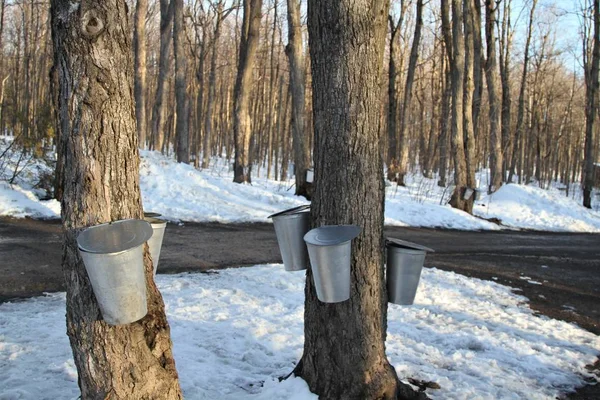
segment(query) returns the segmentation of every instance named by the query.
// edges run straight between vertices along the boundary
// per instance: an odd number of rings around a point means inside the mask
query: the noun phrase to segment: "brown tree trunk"
[[[519,95],[518,103],[517,120],[516,133],[514,141],[512,158],[508,182],[512,182],[512,179],[515,172],[518,172],[518,183],[522,183],[523,173],[523,164],[525,147],[523,141],[524,143],[525,103],[525,99],[527,80],[527,76],[529,60],[529,54],[533,25],[534,14],[537,2],[537,0],[532,0],[526,39],[520,90]]]
[[[158,74],[156,88],[155,101],[152,110],[152,119],[151,123],[152,137],[152,149],[162,151],[163,148],[164,134],[163,130],[165,109],[163,105],[165,97],[165,86],[170,64],[169,51],[172,35],[172,29],[174,0],[160,0],[160,40],[159,61]]]
[[[187,89],[186,79],[187,59],[184,50],[185,23],[184,18],[184,4],[183,0],[174,0],[173,31],[173,43],[175,62],[175,86],[176,108],[176,127],[175,136],[177,143],[177,161],[183,163],[189,163],[189,129],[187,107]]]
[[[290,87],[292,100],[291,117],[291,130],[293,138],[294,156],[296,191],[296,195],[304,196],[308,199],[311,199],[312,185],[306,181],[307,171],[310,166],[310,153],[309,144],[307,139],[305,117],[305,86],[304,61],[302,39],[302,30],[300,8],[300,0],[287,0],[288,36],[288,43],[286,50],[290,65]]]
[[[121,0],[89,1],[74,9],[71,1],[52,1],[52,31],[58,80],[57,107],[61,158],[64,162],[64,193],[62,203],[62,223],[65,231],[63,265],[67,291],[67,330],[78,372],[81,397],[85,399],[181,399],[181,395],[162,298],[153,280],[152,265],[146,246],[144,259],[148,294],[148,314],[141,321],[121,326],[109,326],[103,320],[78,251],[76,240],[78,233],[87,226],[122,219],[143,217],[139,183],[139,165],[133,92],[133,63],[126,2]]]
[[[141,149],[146,148],[146,97],[146,40],[145,23],[148,10],[148,4],[147,0],[137,0],[134,18],[134,33],[133,37],[134,55],[134,84],[135,106],[137,126],[138,142]]]
[[[510,80],[510,63],[511,57],[512,35],[510,11],[511,9],[511,0],[505,0],[503,11],[503,18],[501,26],[501,35],[499,43],[500,57],[500,74],[502,89],[502,101],[501,122],[502,142],[503,164],[502,169],[503,181],[507,182],[507,173],[509,169],[509,164],[511,153],[511,147],[514,149],[514,142],[512,147],[511,144],[511,113],[512,102]]]
[[[490,134],[489,142],[490,156],[490,182],[489,193],[499,189],[503,181],[503,159],[500,126],[501,126],[500,98],[498,92],[498,74],[496,58],[495,36],[496,22],[496,10],[497,4],[495,0],[485,0],[486,10],[486,17],[485,26],[487,50],[486,68],[485,69],[488,92],[489,104]]]
[[[583,191],[583,203],[584,207],[591,208],[591,196],[594,180],[594,162],[596,161],[594,155],[594,128],[596,116],[598,108],[597,101],[598,103],[599,81],[600,49],[600,0],[594,0],[594,7],[593,16],[594,20],[593,41],[593,45],[591,65],[586,70],[586,128],[585,141],[583,177],[582,185]]]
[[[406,398],[411,389],[398,382],[396,374],[385,355],[386,315],[387,305],[383,272],[383,217],[384,183],[382,175],[382,161],[379,153],[381,100],[379,95],[388,5],[386,1],[343,1],[327,2],[310,0],[308,4],[308,24],[313,83],[313,107],[315,138],[314,150],[316,179],[311,211],[313,226],[340,224],[357,224],[363,231],[353,243],[350,298],[347,302],[325,304],[318,301],[313,283],[311,270],[307,270],[305,313],[305,336],[304,355],[295,372],[306,380],[310,389],[322,399],[389,399]]]
[[[474,44],[475,28],[474,19],[473,0],[468,0],[463,2],[463,12],[465,60],[465,74],[463,100],[463,109],[464,115],[463,122],[466,162],[466,183],[469,188],[476,188],[475,174],[477,165],[475,150],[475,132],[473,117],[475,86],[475,51]],[[463,210],[471,213],[474,197],[472,195],[465,203]]]
[[[409,147],[408,149],[407,127],[408,111],[410,108],[412,97],[412,90],[418,58],[423,20],[423,0],[417,0],[416,7],[416,14],[415,29],[411,49],[404,92],[404,98],[400,110],[399,153],[400,151],[399,164],[399,172],[397,182],[398,185],[405,186],[404,179],[407,172],[408,164],[408,157]]]
[[[243,0],[243,19],[238,62],[238,69],[234,93],[234,136],[235,142],[234,183],[251,183],[251,163],[250,144],[252,133],[252,122],[249,112],[253,71],[259,40],[261,17],[262,0]]]

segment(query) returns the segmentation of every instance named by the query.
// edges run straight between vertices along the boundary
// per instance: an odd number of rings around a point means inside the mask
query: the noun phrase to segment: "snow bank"
[[[600,232],[600,212],[587,210],[574,200],[566,197],[558,189],[543,190],[533,186],[507,185],[491,196],[485,195],[485,170],[478,174],[479,186],[483,193],[481,200],[476,202],[473,216],[451,208],[447,203],[452,192],[452,187],[439,187],[434,179],[428,179],[419,174],[411,174],[407,176],[405,188],[393,184],[386,186],[385,223],[389,225],[468,230],[497,230],[503,228],[580,232]],[[294,195],[293,179],[277,181],[264,178],[266,171],[261,169],[261,177],[254,175],[252,185],[240,185],[232,182],[233,175],[225,159],[213,158],[211,169],[199,170],[190,165],[181,164],[157,152],[141,151],[140,180],[144,210],[162,213],[165,218],[173,221],[218,222],[225,223],[268,222],[267,216],[280,210],[306,204],[306,199]],[[17,185],[13,185],[14,193],[8,185],[0,186],[0,215],[8,215],[17,217],[56,218],[60,216],[59,202],[53,201],[43,202],[36,199],[32,182],[36,180],[40,171],[48,167],[32,161],[24,170]],[[503,222],[501,227],[484,219],[497,218]]]
[[[502,186],[499,190],[476,205],[475,213],[486,218],[499,218],[503,225],[511,227],[538,230],[584,232],[600,232],[600,213],[586,209],[574,200],[537,187],[512,184]]]
[[[415,305],[411,307],[390,306],[388,312],[387,355],[403,381],[409,377],[437,382],[442,389],[427,391],[433,399],[489,399],[508,398],[551,399],[580,385],[592,377],[585,369],[586,364],[593,363],[600,349],[600,338],[572,324],[534,315],[523,297],[513,294],[508,287],[434,269],[425,269]],[[214,275],[199,274],[159,275],[157,281],[165,300],[182,388],[186,399],[316,399],[302,379],[291,379],[279,383],[277,378],[288,374],[302,355],[303,329],[304,273],[286,273],[279,264],[248,268],[224,270]],[[63,292],[0,306],[0,400],[76,398],[78,394],[75,370],[65,330],[64,316],[65,296]]]

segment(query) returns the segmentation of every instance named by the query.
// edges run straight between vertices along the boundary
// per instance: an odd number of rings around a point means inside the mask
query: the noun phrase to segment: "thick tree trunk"
[[[415,28],[411,50],[409,59],[409,63],[404,91],[404,98],[400,110],[399,153],[400,151],[399,163],[399,172],[397,182],[398,185],[405,186],[404,178],[408,169],[408,156],[409,150],[408,146],[409,142],[407,136],[408,110],[410,109],[412,97],[412,90],[418,58],[423,20],[423,0],[417,0],[416,7],[416,15]]]
[[[151,146],[153,150],[163,151],[164,134],[163,130],[165,110],[163,106],[165,95],[165,85],[170,64],[169,56],[169,52],[172,35],[172,29],[174,0],[160,0],[160,39],[159,62],[158,74],[156,88],[155,101],[152,110],[152,116],[151,127],[152,133]]]
[[[146,246],[144,259],[148,294],[148,314],[140,321],[124,326],[109,326],[101,318],[100,312],[77,248],[76,237],[87,226],[122,219],[143,217],[139,185],[139,162],[134,108],[132,47],[125,0],[89,1],[75,8],[69,0],[52,1],[52,31],[58,80],[57,107],[61,159],[64,163],[64,193],[62,203],[62,223],[65,231],[63,265],[67,291],[67,330],[78,372],[81,397],[85,399],[180,399],[181,395],[162,298],[153,280],[152,265]]]
[[[503,164],[502,169],[503,181],[507,182],[507,175],[511,153],[511,110],[512,102],[510,82],[510,63],[511,57],[512,35],[510,11],[510,0],[505,0],[503,11],[503,18],[501,26],[501,35],[499,43],[500,57],[500,74],[502,89],[502,99],[501,122],[502,142]]]
[[[252,122],[249,112],[253,71],[259,40],[261,17],[262,0],[243,0],[243,20],[238,63],[238,70],[234,93],[234,136],[235,142],[234,183],[251,183],[251,162],[250,145],[252,133]]]
[[[486,17],[485,26],[487,50],[486,69],[485,68],[488,92],[489,104],[490,134],[489,142],[490,156],[490,182],[489,193],[499,189],[503,181],[503,159],[500,126],[501,126],[500,98],[498,92],[498,74],[496,58],[495,36],[496,22],[496,10],[497,4],[495,0],[486,0]]]
[[[141,149],[146,148],[146,133],[147,129],[146,120],[146,40],[145,25],[148,8],[148,4],[147,0],[137,0],[134,21],[134,33],[133,37],[134,53],[134,84],[135,106],[137,126],[138,142]]]
[[[314,150],[316,179],[311,211],[314,226],[338,224],[357,224],[363,231],[353,243],[350,300],[340,303],[324,304],[317,300],[311,270],[307,270],[305,314],[305,338],[304,355],[295,372],[306,380],[311,390],[323,399],[394,399],[407,397],[405,386],[399,383],[394,369],[385,356],[386,314],[387,305],[383,273],[383,211],[384,189],[379,143],[381,135],[380,124],[381,100],[379,94],[388,5],[386,1],[344,1],[326,2],[310,0],[308,4],[308,24],[313,83],[313,107],[315,138]]]
[[[586,72],[586,128],[584,158],[583,179],[582,183],[583,193],[583,203],[584,207],[591,208],[591,196],[594,180],[594,164],[595,160],[594,151],[594,128],[598,107],[599,77],[600,53],[600,0],[594,0],[594,22],[592,60],[591,65]]]
[[[467,185],[470,188],[476,188],[476,178],[475,174],[477,165],[475,150],[475,132],[473,116],[475,89],[475,58],[476,54],[474,46],[475,26],[474,19],[473,0],[468,0],[463,2],[463,15],[465,51],[465,70],[463,110],[464,114],[463,123],[466,161]],[[472,195],[466,202],[464,210],[471,214],[474,197]]]
[[[292,100],[291,117],[291,128],[293,139],[296,188],[296,195],[300,195],[310,199],[312,192],[312,184],[306,181],[307,171],[310,166],[310,151],[306,133],[305,112],[305,84],[304,63],[302,39],[302,32],[300,6],[300,0],[287,0],[288,36],[288,43],[286,50],[290,65],[290,87]]]
[[[174,0],[173,31],[173,43],[175,62],[175,86],[176,108],[176,127],[175,136],[177,143],[177,162],[189,163],[189,128],[187,108],[187,89],[186,79],[187,59],[184,50],[185,21],[184,20],[184,4],[183,0]]]

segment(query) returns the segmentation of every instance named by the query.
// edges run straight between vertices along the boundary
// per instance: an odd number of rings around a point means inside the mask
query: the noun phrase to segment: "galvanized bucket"
[[[130,219],[90,227],[80,233],[77,239],[79,250],[81,255],[104,320],[111,325],[118,325],[131,323],[144,317],[147,311],[145,270],[143,260],[143,244],[151,238],[153,231],[151,226],[147,221]]]
[[[474,194],[474,199],[475,201],[479,201],[480,200],[482,195],[482,191],[478,189],[475,189]]]
[[[144,212],[144,217],[147,218],[158,218],[162,216],[162,214],[154,212]]]
[[[387,251],[386,276],[388,297],[389,302],[400,305],[412,305],[414,302],[425,258],[427,252],[434,252],[430,248],[406,241],[388,238],[386,243]]]
[[[311,205],[305,205],[283,211],[269,216],[268,218],[272,218],[280,251],[286,271],[300,271],[306,269],[309,261],[307,249],[303,239],[304,235],[308,232],[310,225],[310,214],[308,210]]]
[[[353,225],[337,225],[335,226],[324,226],[310,230],[304,237],[307,246],[318,299],[322,302],[329,303],[341,302],[349,299],[350,295],[351,242],[361,231],[360,227]]]
[[[145,216],[144,220],[152,225],[153,232],[152,236],[148,241],[149,249],[153,264],[153,272],[155,276],[156,274],[158,265],[166,226],[167,222],[164,220],[159,219]]]
[[[471,198],[474,193],[474,189],[469,187],[465,187],[464,189],[463,196],[463,200],[468,200]]]

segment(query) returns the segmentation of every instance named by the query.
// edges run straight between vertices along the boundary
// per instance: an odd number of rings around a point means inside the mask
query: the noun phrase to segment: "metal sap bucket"
[[[167,221],[156,218],[145,216],[144,220],[152,225],[153,232],[152,236],[148,241],[149,249],[153,264],[153,272],[155,276],[156,274],[158,265],[161,251],[162,244],[167,223]]]
[[[144,220],[129,219],[93,226],[80,233],[77,239],[79,249],[96,298],[104,320],[111,325],[129,324],[142,318],[147,314],[146,286],[145,271],[143,259],[143,244],[151,238],[153,231],[151,225]]]
[[[361,228],[355,225],[336,225],[334,226],[324,226],[313,229],[303,237],[307,245],[318,299],[322,302],[329,303],[341,302],[349,299],[350,295],[351,241],[360,233]]]
[[[280,251],[286,271],[299,271],[307,269],[309,260],[308,256],[307,247],[303,239],[304,235],[309,231],[310,225],[310,214],[308,210],[311,205],[303,205],[271,215],[267,218],[272,218],[275,230]]]
[[[469,187],[465,187],[464,189],[463,196],[463,200],[468,200],[471,198],[474,193],[474,189]]]
[[[388,296],[388,301],[400,305],[412,305],[414,302],[426,254],[426,252],[434,252],[433,249],[410,242],[397,239],[388,238],[386,242],[387,251],[386,274],[386,280]]]
[[[474,199],[475,201],[479,201],[480,200],[482,195],[482,191],[478,189],[475,189],[474,194]]]

